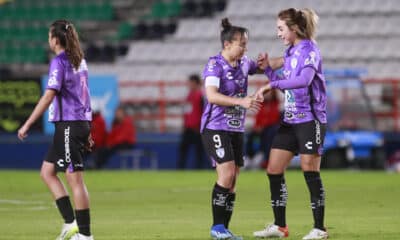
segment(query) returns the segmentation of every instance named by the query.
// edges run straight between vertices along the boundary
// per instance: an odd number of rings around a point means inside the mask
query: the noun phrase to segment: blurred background
[[[182,149],[181,135],[186,125],[184,116],[190,112],[191,107],[187,97],[190,91],[189,76],[193,74],[200,75],[209,57],[217,54],[220,50],[220,19],[228,16],[232,24],[246,27],[251,31],[247,55],[255,60],[259,52],[268,52],[271,57],[281,56],[285,48],[276,36],[275,23],[277,13],[282,9],[293,7],[300,8],[309,7],[314,9],[320,17],[317,40],[322,53],[328,88],[329,129],[325,141],[324,168],[384,169],[391,171],[400,171],[400,115],[399,111],[400,75],[400,52],[397,48],[400,38],[400,2],[396,0],[280,0],[84,0],[18,0],[10,1],[0,0],[0,150],[2,154],[0,168],[35,169],[39,167],[50,142],[53,128],[47,121],[47,115],[33,127],[28,139],[21,144],[16,137],[16,131],[29,115],[40,97],[47,79],[49,61],[53,56],[49,50],[47,41],[49,25],[56,19],[69,19],[78,30],[89,69],[89,83],[91,91],[93,109],[105,119],[106,137],[112,130],[116,109],[120,106],[129,118],[134,130],[127,149],[116,151],[102,167],[107,168],[175,169]],[[262,134],[257,134],[247,146],[248,160],[247,168],[265,168],[268,150],[263,145]],[[189,148],[185,168],[209,168],[208,160],[204,159],[204,164],[200,166],[196,163],[194,149]],[[257,124],[257,114],[252,113],[247,116],[247,132],[260,132],[260,128],[266,128]],[[254,92],[266,79],[262,74],[250,77],[249,93]],[[277,93],[278,108],[282,110],[282,93]],[[295,159],[292,164],[295,168],[299,161]],[[92,161],[93,156],[88,156],[88,162]]]

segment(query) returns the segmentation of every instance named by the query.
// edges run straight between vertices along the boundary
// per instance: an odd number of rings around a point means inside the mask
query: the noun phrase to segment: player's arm
[[[301,70],[299,76],[293,76],[292,78],[281,80],[274,81],[270,83],[271,87],[271,88],[284,89],[292,89],[303,88],[309,86],[314,78],[316,71],[313,67],[306,67]]]
[[[33,111],[22,127],[20,129],[18,132],[18,136],[22,141],[27,135],[27,133],[30,127],[39,119],[49,106],[56,95],[56,90],[52,89],[46,89],[45,93],[44,94],[40,99]]]
[[[207,101],[212,104],[214,104],[222,106],[236,106],[238,105],[243,107],[247,109],[249,108],[253,108],[255,109],[259,108],[260,103],[256,101],[253,97],[247,96],[243,98],[239,98],[227,96],[223,94],[222,94],[218,91],[220,78],[213,76],[209,76],[205,78],[206,93]]]
[[[282,67],[284,63],[284,59],[283,57],[280,57],[276,58],[270,58],[269,61],[270,67],[274,70],[278,69]]]

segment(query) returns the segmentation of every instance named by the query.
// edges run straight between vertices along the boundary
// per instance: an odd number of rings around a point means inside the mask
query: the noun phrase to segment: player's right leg
[[[289,151],[275,148],[271,150],[269,162],[267,170],[267,174],[269,179],[270,190],[271,196],[271,205],[273,210],[274,216],[274,223],[266,226],[267,227],[259,231],[254,232],[253,235],[256,237],[268,238],[269,237],[286,237],[289,235],[288,228],[286,224],[286,207],[287,199],[288,195],[284,176],[284,172],[294,154]]]
[[[42,179],[45,183],[51,192],[55,200],[58,209],[64,220],[64,223],[61,230],[59,236],[55,239],[60,240],[65,240],[70,239],[71,236],[77,232],[78,232],[78,228],[76,223],[72,206],[67,192],[63,184],[56,174],[55,168],[54,167],[54,163],[49,162],[45,160],[42,165],[40,174]]]

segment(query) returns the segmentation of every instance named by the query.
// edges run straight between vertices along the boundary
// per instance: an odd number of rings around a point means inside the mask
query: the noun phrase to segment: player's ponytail
[[[238,26],[235,26],[230,23],[228,18],[223,18],[221,21],[221,25],[222,29],[221,31],[220,38],[222,46],[223,49],[224,47],[224,42],[226,41],[230,42],[234,40],[236,32],[237,33],[239,33],[241,37],[246,34],[248,35],[248,31],[246,28]]]
[[[69,60],[73,67],[77,70],[79,67],[84,56],[83,52],[80,46],[79,39],[78,35],[75,28],[73,24],[66,20],[58,20],[53,22],[50,28],[51,36],[56,37],[59,41],[60,45],[65,49],[65,52]]]
[[[278,18],[285,22],[289,29],[295,31],[299,38],[304,39],[309,39],[314,40],[316,35],[316,31],[318,20],[318,16],[313,9],[306,8],[301,10],[297,10],[293,8],[288,8],[290,9],[283,10],[278,14]]]

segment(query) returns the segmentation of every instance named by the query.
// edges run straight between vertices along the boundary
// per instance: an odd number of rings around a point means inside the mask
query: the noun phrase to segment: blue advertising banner
[[[114,116],[114,112],[117,107],[119,103],[118,87],[118,83],[116,77],[112,75],[89,75],[89,84],[91,99],[92,110],[100,111],[105,119],[107,124],[107,128],[110,129],[112,121]],[[43,128],[45,134],[52,134],[54,131],[54,127],[52,123],[48,122],[48,112],[47,110],[43,118]],[[42,89],[44,90],[47,85],[48,77],[47,75],[42,77]]]

